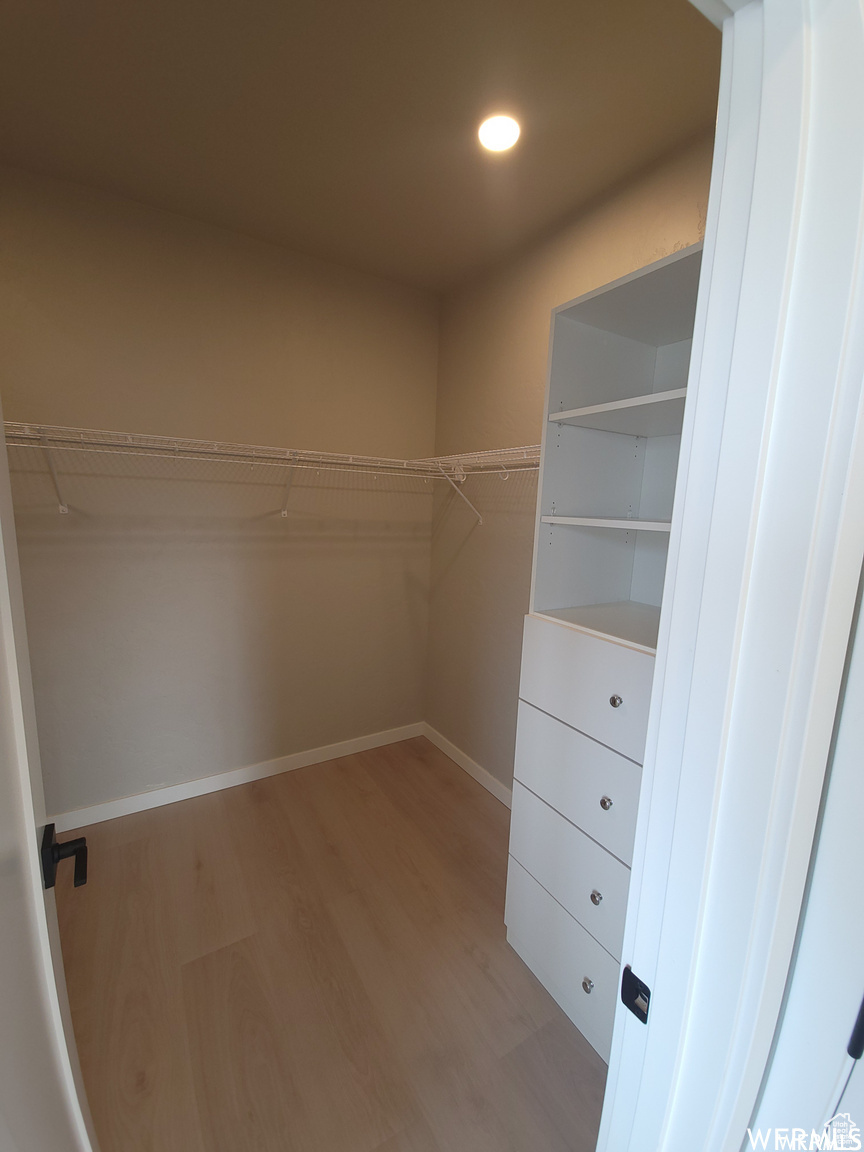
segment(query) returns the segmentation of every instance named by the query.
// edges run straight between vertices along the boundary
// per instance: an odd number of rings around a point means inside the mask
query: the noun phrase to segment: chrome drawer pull
[[[609,703],[612,707],[617,709],[623,703],[623,699],[618,695],[614,695],[610,697]]]
[[[613,799],[605,795],[601,797],[599,802],[601,807],[604,811],[608,811],[612,808],[613,804]]]
[[[590,897],[591,901],[595,906],[599,906],[603,899],[602,893],[595,889],[591,891]]]
[[[585,993],[589,994],[593,991],[594,983],[591,979],[586,976],[582,981],[582,987]]]

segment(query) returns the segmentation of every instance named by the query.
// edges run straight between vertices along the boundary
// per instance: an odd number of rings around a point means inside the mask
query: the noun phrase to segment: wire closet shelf
[[[535,469],[539,466],[540,445],[532,445],[447,456],[405,460],[379,457],[148,435],[110,431],[30,424],[6,421],[4,426],[7,445],[50,450],[146,456],[150,457],[264,465],[405,476],[461,482],[468,474],[497,473]]]

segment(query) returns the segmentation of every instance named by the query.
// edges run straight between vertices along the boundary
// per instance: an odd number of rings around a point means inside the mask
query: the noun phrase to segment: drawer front
[[[631,862],[639,795],[641,771],[638,765],[526,703],[519,701],[515,764],[515,778],[551,805],[629,866]]]
[[[654,664],[654,656],[579,631],[561,624],[529,615],[525,618],[520,691],[521,698],[641,764],[643,759]],[[622,701],[617,708],[609,702],[614,698]]]
[[[509,863],[505,917],[508,941],[602,1058],[608,1064],[620,966],[512,857]],[[588,993],[583,988],[582,980],[589,980],[593,986]]]
[[[510,854],[605,948],[616,958],[620,959],[630,875],[629,869],[523,786],[515,782],[514,786],[510,836]]]

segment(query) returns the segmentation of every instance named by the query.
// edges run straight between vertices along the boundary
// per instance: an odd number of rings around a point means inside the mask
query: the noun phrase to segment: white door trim
[[[53,891],[43,890],[38,840],[45,817],[32,690],[5,439],[0,438],[0,724],[5,730],[0,746],[3,792],[13,797],[4,814],[1,852],[4,871],[1,932],[15,934],[18,954],[27,956],[28,980],[6,992],[15,1011],[5,1012],[0,1036],[4,1065],[11,1074],[4,1077],[4,1093],[14,1093],[15,1121],[0,1115],[0,1137],[22,1141],[9,1146],[23,1149],[50,1147],[58,1152],[98,1152],[79,1068],[67,999]],[[12,978],[6,965],[14,963],[4,950],[3,978]],[[21,885],[19,899],[11,898],[12,885]]]
[[[864,889],[854,881],[860,858],[860,832],[864,801],[864,774],[861,770],[864,751],[864,632],[859,619],[857,631],[851,638],[847,676],[835,727],[830,772],[826,774],[817,838],[809,870],[806,902],[797,934],[794,964],[786,987],[782,1012],[752,1125],[753,1131],[796,1127],[819,1133],[836,1113],[849,1108],[837,1106],[854,1065],[846,1050],[864,991],[861,964],[864,948]],[[852,1120],[864,1124],[864,1111],[852,1111]],[[859,583],[859,610],[863,589]]]
[[[864,14],[857,0],[756,0],[725,21],[720,110],[688,404],[624,946],[624,958],[654,991],[646,1027],[619,1005],[599,1147],[608,1152],[739,1149],[770,1051],[797,926],[864,545],[864,454],[861,435],[864,374],[864,122]]]
[[[716,26],[721,28],[724,21],[751,1],[749,0],[689,0],[692,4]]]

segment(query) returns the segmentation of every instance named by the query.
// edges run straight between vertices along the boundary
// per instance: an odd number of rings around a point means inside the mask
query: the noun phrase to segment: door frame
[[[598,1150],[605,1152],[671,1152],[690,1147],[727,1152],[741,1148],[770,1053],[798,925],[864,548],[864,16],[859,0],[756,0],[744,6],[695,0],[696,6],[725,17],[718,121],[690,382],[622,958],[653,990],[647,1027],[618,1004]]]
[[[67,995],[54,892],[43,888],[39,844],[46,818],[10,479],[5,438],[0,436],[0,662],[0,721],[6,729],[0,768],[15,799],[8,814],[13,843],[4,844],[4,864],[9,867],[14,858],[23,889],[24,923],[4,924],[4,930],[19,932],[19,949],[26,954],[33,977],[31,987],[14,990],[24,1000],[20,1007],[26,1018],[3,1039],[17,1044],[8,1065],[22,1081],[13,1085],[21,1101],[39,1095],[42,1132],[33,1139],[47,1141],[60,1152],[99,1152],[83,1084]],[[38,1085],[31,1083],[36,1052],[41,1065]],[[18,1047],[26,1038],[29,1059],[19,1058]]]
[[[768,1068],[762,1084],[752,1126],[753,1131],[795,1127],[821,1132],[836,1113],[849,1110],[845,1090],[855,1063],[846,1050],[864,991],[861,963],[864,952],[864,889],[849,880],[858,863],[861,817],[864,807],[864,774],[861,770],[864,753],[864,632],[860,617],[864,577],[862,572],[843,685],[824,785],[818,824],[794,955]],[[864,1110],[851,1117],[864,1122]]]

